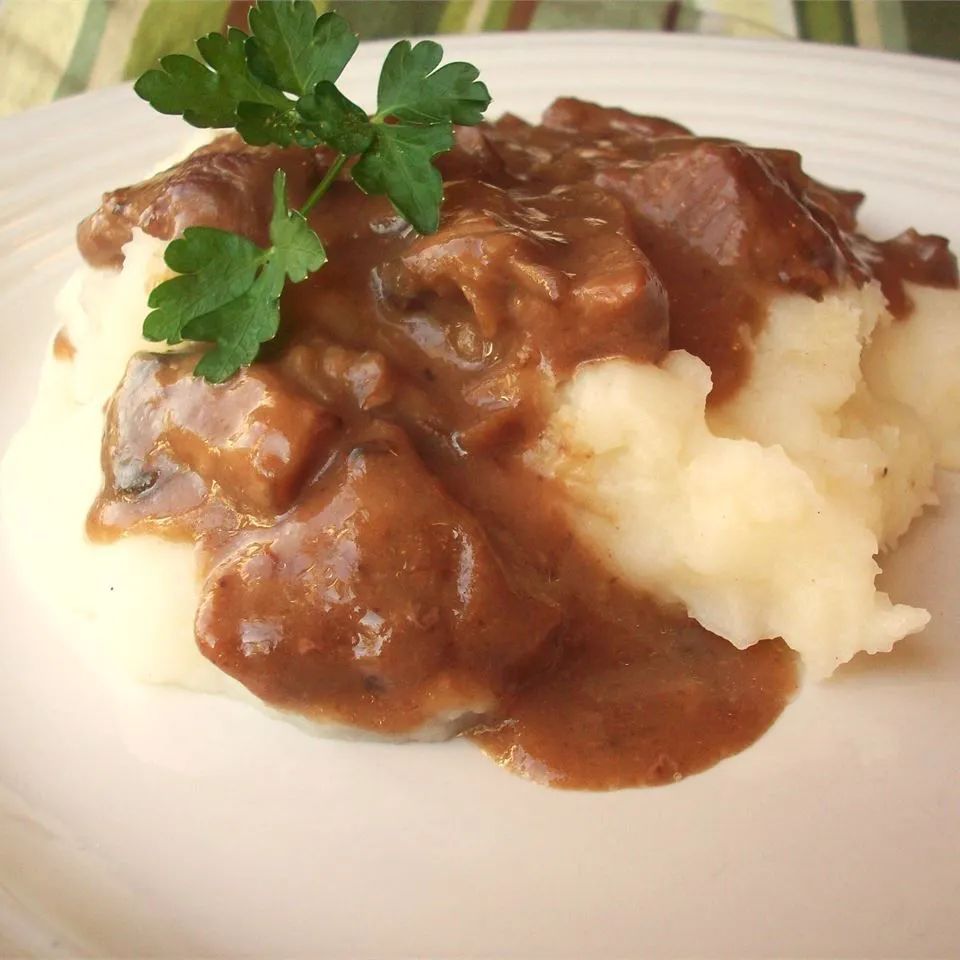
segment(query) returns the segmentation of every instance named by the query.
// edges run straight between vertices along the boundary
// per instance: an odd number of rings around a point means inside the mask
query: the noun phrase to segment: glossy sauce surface
[[[525,467],[522,455],[543,429],[552,390],[582,362],[616,356],[653,363],[680,346],[704,358],[714,374],[713,404],[732,394],[750,370],[750,335],[760,328],[767,298],[783,288],[818,296],[834,285],[880,276],[893,300],[904,278],[955,284],[955,262],[935,238],[910,237],[880,246],[854,234],[858,195],[832,190],[806,178],[795,154],[694,137],[670,122],[561,99],[537,127],[508,116],[492,126],[459,130],[457,148],[439,160],[446,182],[441,229],[420,238],[380,199],[339,181],[310,216],[331,257],[323,270],[283,295],[281,334],[254,365],[220,387],[192,378],[196,355],[134,357],[110,405],[103,448],[104,490],[90,513],[89,532],[100,540],[147,531],[200,544],[205,579],[195,628],[200,651],[267,702],[316,719],[344,722],[393,736],[464,731],[503,764],[551,785],[600,789],[671,782],[746,747],[774,721],[796,686],[794,658],[778,640],[740,652],[682,615],[630,590],[574,540],[560,491]],[[80,249],[95,266],[117,266],[133,225],[166,239],[192,224],[222,226],[263,242],[272,171],[287,169],[294,204],[302,201],[330,160],[322,153],[249,147],[227,136],[151,182],[112,193],[79,230]]]

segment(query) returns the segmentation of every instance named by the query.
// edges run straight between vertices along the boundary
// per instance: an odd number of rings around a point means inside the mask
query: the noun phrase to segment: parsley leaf
[[[420,124],[428,124],[446,121],[468,125],[480,123],[491,100],[487,87],[476,79],[480,73],[473,65],[462,62],[452,62],[438,69],[443,53],[442,47],[434,41],[424,40],[413,46],[405,39],[391,47],[382,68],[378,88],[378,116],[394,118]]]
[[[299,211],[289,209],[286,198],[285,174],[278,169],[273,180],[274,208],[270,226],[271,247],[264,254],[263,268],[244,294],[212,311],[195,317],[184,326],[183,333],[189,339],[215,342],[215,346],[206,353],[195,368],[195,374],[215,383],[226,381],[242,366],[248,365],[256,358],[262,343],[274,338],[279,328],[279,300],[287,279],[296,284],[324,265],[326,256],[322,243]]]
[[[421,233],[434,233],[439,227],[439,210],[442,199],[442,178],[432,163],[433,157],[453,147],[453,123],[478,124],[491,99],[485,85],[477,81],[478,70],[470,64],[455,62],[440,66],[443,51],[439,44],[428,40],[412,45],[405,40],[395,44],[385,58],[378,85],[378,113],[371,119],[376,131],[372,141],[353,168],[352,179],[367,193],[386,194],[399,212]]]
[[[386,195],[403,217],[421,234],[438,230],[443,184],[432,158],[453,147],[453,124],[479,124],[491,98],[475,67],[462,61],[441,65],[442,48],[433,41],[395,43],[385,60],[379,80],[377,113],[371,116],[336,89],[335,82],[359,45],[347,21],[333,12],[318,17],[310,0],[258,0],[249,13],[250,36],[238,28],[200,38],[196,43],[202,62],[184,55],[170,55],[136,81],[135,91],[161,113],[180,115],[195,127],[234,127],[249,144],[315,148],[324,144],[337,152],[300,211],[289,209],[284,171],[277,170],[273,181],[274,207],[269,227],[270,247],[261,248],[244,237],[210,227],[191,227],[166,247],[165,261],[177,275],[152,290],[143,332],[147,339],[175,344],[187,339],[211,343],[194,372],[218,383],[255,358],[262,343],[276,335],[279,322],[279,299],[287,282],[298,283],[325,264],[326,251],[305,218],[353,157],[352,179],[366,193]]]
[[[144,321],[143,332],[146,339],[176,344],[183,339],[183,327],[191,321],[244,294],[251,286],[264,260],[264,251],[244,237],[214,228],[190,227],[184,231],[183,236],[169,243],[164,254],[165,263],[180,276],[169,279],[153,289],[147,302],[152,311]]]
[[[235,126],[238,132],[247,143],[262,146],[273,144],[286,147],[295,142],[300,146],[309,147],[316,146],[319,142],[316,136],[301,127],[294,109],[280,110],[268,104],[249,102],[241,102],[238,106]]]
[[[264,279],[258,279],[245,294],[191,321],[184,330],[191,339],[216,342],[214,347],[205,353],[195,368],[194,373],[214,383],[224,382],[242,367],[250,364],[256,357],[262,343],[275,337],[279,327],[279,308],[269,284]]]
[[[282,170],[277,170],[273,182],[274,208],[269,230],[272,254],[269,268],[279,270],[277,277],[278,287],[274,296],[280,297],[285,277],[294,283],[300,282],[324,265],[327,259],[324,248],[319,238],[299,211],[290,209],[286,197],[286,177]]]
[[[402,124],[377,125],[374,142],[352,169],[353,180],[366,192],[372,194],[386,194],[401,215],[422,234],[434,233],[439,227],[439,212],[442,199],[442,178],[431,162],[433,156],[450,149],[454,143],[451,124],[416,126]]]
[[[153,290],[147,303],[153,310],[145,320],[143,332],[146,339],[176,344],[185,339],[215,342],[215,346],[202,358],[195,372],[214,382],[221,382],[254,359],[262,343],[276,336],[279,322],[279,299],[286,281],[300,282],[326,262],[324,246],[300,213],[287,206],[285,174],[278,169],[273,180],[274,208],[269,230],[271,246],[264,250],[245,238],[216,228],[199,227],[187,228],[182,237],[171,242],[165,250],[165,263],[180,275],[162,283]]]
[[[346,155],[362,154],[369,147],[374,137],[374,129],[366,113],[358,106],[348,99],[329,80],[316,84],[313,92],[299,99],[297,110],[317,134],[320,140]]]
[[[321,81],[336,81],[357,49],[358,41],[346,20],[331,11],[318,18],[313,4],[308,0],[296,0],[292,3],[276,2],[259,3],[249,14],[249,24],[253,37],[247,44],[247,56],[250,69],[266,83],[295,95],[305,95]]]
[[[181,115],[193,126],[205,128],[235,127],[238,116],[238,108],[241,103],[261,104],[277,112],[290,111],[293,106],[281,92],[263,83],[247,69],[245,52],[246,34],[237,29],[231,29],[226,36],[214,33],[199,39],[196,44],[206,64],[188,56],[176,54],[161,58],[160,69],[150,70],[140,77],[134,87],[136,93],[151,104],[159,113]]]

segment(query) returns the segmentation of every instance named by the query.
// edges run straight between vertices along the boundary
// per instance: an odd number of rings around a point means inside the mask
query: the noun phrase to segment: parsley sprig
[[[235,128],[248,144],[331,148],[337,153],[323,178],[300,210],[290,210],[283,171],[274,174],[274,209],[269,231],[270,245],[263,249],[244,237],[214,228],[191,227],[166,247],[165,262],[178,275],[155,287],[142,333],[149,340],[174,344],[186,339],[212,342],[195,373],[220,383],[254,360],[262,344],[276,336],[279,324],[279,298],[287,281],[297,283],[323,266],[327,259],[323,244],[305,219],[351,158],[350,178],[366,193],[386,195],[400,214],[420,233],[436,232],[442,198],[442,179],[432,160],[453,146],[453,124],[479,124],[491,99],[474,66],[460,61],[441,65],[443,49],[434,41],[400,41],[388,52],[379,79],[376,113],[369,114],[342,94],[335,84],[359,45],[347,21],[333,12],[318,17],[310,0],[260,0],[249,13],[249,34],[236,28],[197,40],[201,61],[185,55],[169,55],[136,82],[135,91],[161,113],[179,115],[195,127]]]

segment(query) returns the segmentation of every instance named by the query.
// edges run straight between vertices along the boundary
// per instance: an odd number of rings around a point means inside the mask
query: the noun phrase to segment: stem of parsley
[[[310,210],[327,191],[340,172],[348,158],[346,154],[339,153],[320,182],[310,195],[305,204],[301,207],[299,212],[305,217]]]

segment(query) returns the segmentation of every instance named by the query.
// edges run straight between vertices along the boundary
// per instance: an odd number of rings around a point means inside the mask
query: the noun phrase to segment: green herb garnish
[[[305,218],[351,158],[357,158],[350,171],[353,180],[365,193],[386,195],[400,214],[421,234],[437,231],[443,181],[431,160],[453,146],[453,124],[479,124],[491,99],[474,66],[459,61],[441,66],[442,47],[433,41],[399,41],[388,53],[381,71],[376,112],[369,115],[334,85],[359,45],[346,20],[332,12],[318,17],[310,0],[260,0],[249,13],[249,35],[238,29],[201,38],[196,45],[204,62],[182,55],[167,56],[136,82],[135,91],[161,113],[179,115],[196,127],[236,129],[249,144],[332,148],[337,154],[321,181],[300,210],[289,209],[283,171],[276,171],[269,247],[261,248],[244,237],[214,228],[192,227],[166,247],[165,261],[178,275],[153,289],[143,330],[146,339],[176,344],[185,339],[213,342],[195,372],[214,382],[222,382],[255,359],[261,344],[277,335],[280,296],[287,281],[297,283],[324,265],[327,252]]]

